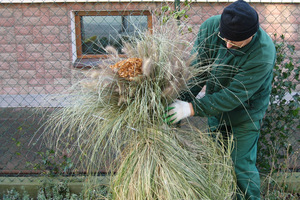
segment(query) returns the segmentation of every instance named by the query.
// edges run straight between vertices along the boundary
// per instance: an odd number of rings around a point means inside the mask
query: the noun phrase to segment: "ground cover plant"
[[[225,150],[220,142],[210,137],[208,133],[203,133],[194,127],[190,126],[186,129],[180,129],[166,124],[163,117],[167,105],[175,100],[179,95],[180,91],[188,91],[190,78],[209,71],[210,65],[200,68],[190,65],[195,56],[190,55],[192,43],[188,41],[184,26],[179,26],[178,21],[169,20],[162,23],[158,20],[152,31],[142,33],[137,37],[124,41],[124,51],[126,58],[118,56],[118,52],[112,47],[106,47],[106,51],[112,56],[98,69],[89,70],[85,77],[73,86],[69,92],[73,98],[68,106],[59,109],[51,115],[46,123],[43,136],[51,148],[63,152],[69,152],[78,162],[74,164],[80,165],[91,177],[87,189],[95,188],[100,183],[93,182],[93,177],[103,168],[112,175],[109,186],[110,199],[230,199],[234,194],[236,189],[232,163],[230,157],[230,149]]]

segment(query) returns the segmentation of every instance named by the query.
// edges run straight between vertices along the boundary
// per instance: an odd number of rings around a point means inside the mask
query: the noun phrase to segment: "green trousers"
[[[217,125],[217,126],[213,123],[208,123],[212,130],[216,131],[220,131],[225,139],[229,135],[233,134],[234,144],[233,151],[231,155],[234,164],[237,181],[238,190],[237,192],[236,199],[256,200],[260,199],[260,178],[259,173],[256,167],[257,148],[258,138],[259,138],[260,122],[253,122],[245,123],[232,127],[224,125]]]

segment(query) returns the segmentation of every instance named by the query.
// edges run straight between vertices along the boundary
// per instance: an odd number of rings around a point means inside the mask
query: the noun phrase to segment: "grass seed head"
[[[112,46],[107,46],[105,49],[106,51],[116,57],[120,57],[118,56],[119,54],[116,48]]]
[[[153,68],[152,64],[153,64],[151,60],[151,58],[145,58],[143,62],[142,69],[143,75],[149,78],[152,72]]]

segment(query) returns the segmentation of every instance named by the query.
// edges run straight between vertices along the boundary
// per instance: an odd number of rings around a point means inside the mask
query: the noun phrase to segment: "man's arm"
[[[239,73],[236,74],[232,79],[232,81],[229,86],[219,91],[212,94],[207,94],[201,99],[194,99],[192,102],[195,113],[195,115],[204,117],[205,116],[215,116],[223,112],[227,112],[232,110],[241,105],[251,97],[260,87],[265,81],[268,77],[272,75],[273,64],[269,63],[264,63],[260,64],[256,63],[248,63],[246,67],[242,67]]]

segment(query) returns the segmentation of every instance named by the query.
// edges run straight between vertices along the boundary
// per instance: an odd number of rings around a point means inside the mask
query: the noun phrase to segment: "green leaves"
[[[277,54],[276,63],[274,67],[272,87],[269,108],[263,121],[261,132],[261,137],[259,142],[258,161],[258,166],[262,172],[268,172],[274,170],[284,170],[289,166],[284,162],[288,160],[287,156],[291,157],[294,155],[295,149],[291,148],[290,142],[290,138],[299,131],[299,110],[299,95],[295,94],[296,85],[299,81],[299,60],[297,63],[294,59],[295,46],[287,43],[283,35],[282,34],[278,40],[277,35],[275,35],[276,40],[274,42]],[[296,143],[300,141],[293,141]]]
[[[188,19],[189,15],[188,16],[188,12],[190,9],[190,5],[191,1],[185,0],[183,4],[184,8],[182,9],[180,9],[180,5],[175,5],[175,7],[174,9],[172,8],[168,5],[162,6],[160,11],[159,12],[155,12],[158,17],[160,15],[162,24],[164,24],[168,22],[171,19],[183,20]],[[192,29],[190,28],[189,28],[190,30]]]
[[[71,171],[74,170],[74,164],[72,160],[69,156],[65,155],[59,156],[58,155],[53,149],[49,149],[44,152],[40,151],[36,152],[36,153],[40,158],[40,162],[38,163],[34,163],[28,162],[26,163],[27,167],[31,167],[35,170],[41,170],[51,177],[61,174],[67,174]]]

